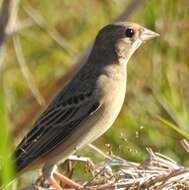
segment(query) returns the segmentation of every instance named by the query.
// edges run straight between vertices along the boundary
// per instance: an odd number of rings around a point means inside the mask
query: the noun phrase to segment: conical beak
[[[143,41],[145,41],[155,37],[161,36],[159,34],[148,29],[144,28],[143,28],[142,32],[141,30],[140,39]]]

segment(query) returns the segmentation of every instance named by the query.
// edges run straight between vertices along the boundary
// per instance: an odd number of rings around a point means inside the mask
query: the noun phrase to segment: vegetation
[[[1,76],[0,78],[0,92],[1,90],[0,97],[0,124],[1,128],[0,135],[0,165],[1,163],[0,168],[1,169],[0,180],[1,184],[8,184],[10,181],[14,173],[14,169],[12,161],[10,158],[11,153],[12,153],[10,141],[10,133],[8,125],[7,111],[5,102],[5,96],[3,88],[3,81]],[[11,190],[11,188],[10,186],[6,188]]]
[[[137,51],[130,61],[128,67],[128,75],[127,92],[124,106],[117,120],[114,125],[107,133],[97,140],[94,144],[102,150],[112,152],[116,155],[131,161],[142,161],[147,155],[146,147],[150,147],[154,151],[168,156],[183,165],[188,166],[188,153],[185,151],[180,142],[183,138],[188,139],[189,133],[189,87],[188,83],[189,75],[189,55],[188,51],[189,47],[189,2],[184,0],[152,0],[148,1],[144,1],[139,8],[134,11],[128,20],[136,22],[160,33],[160,37],[145,44]],[[10,151],[5,155],[5,148],[10,141],[6,139],[7,129],[14,131],[20,127],[20,124],[27,115],[34,104],[39,101],[43,106],[43,97],[47,97],[47,92],[55,83],[60,85],[55,87],[56,89],[61,87],[60,83],[56,83],[73,65],[77,61],[78,57],[93,40],[98,30],[103,26],[118,17],[131,2],[128,0],[100,0],[87,1],[83,0],[78,1],[60,0],[48,1],[42,0],[18,1],[17,3],[18,7],[17,30],[14,34],[11,30],[7,43],[7,47],[3,67],[0,66],[0,74],[4,79],[4,90],[1,83],[0,91],[0,137],[0,147],[1,159],[7,159]],[[31,125],[36,116],[30,119],[24,129],[16,137],[12,136],[16,145]],[[98,156],[95,157],[91,149],[85,149],[77,154],[88,156],[94,161],[98,161]],[[76,170],[74,174],[77,179],[84,175],[80,166]],[[7,181],[9,170],[5,168],[5,177],[0,180]]]

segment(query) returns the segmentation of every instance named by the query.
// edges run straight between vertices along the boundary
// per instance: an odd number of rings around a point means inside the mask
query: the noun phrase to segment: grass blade
[[[8,124],[8,120],[6,107],[5,102],[5,95],[3,89],[3,84],[2,77],[0,77],[0,117],[0,177],[1,183],[0,187],[2,185],[4,186],[10,182],[13,176],[14,172],[13,162],[10,157],[11,153],[10,140],[9,135]],[[4,188],[7,190],[12,189],[11,186],[7,187]]]
[[[159,116],[157,117],[159,121],[160,121],[167,127],[172,129],[178,133],[182,136],[189,141],[189,134],[178,127],[169,121],[168,121],[165,119]]]

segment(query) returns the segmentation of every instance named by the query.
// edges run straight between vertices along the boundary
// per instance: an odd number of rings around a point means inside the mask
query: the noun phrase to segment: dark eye
[[[133,37],[133,36],[135,33],[133,29],[129,28],[127,30],[126,28],[125,35],[125,36],[130,38]]]

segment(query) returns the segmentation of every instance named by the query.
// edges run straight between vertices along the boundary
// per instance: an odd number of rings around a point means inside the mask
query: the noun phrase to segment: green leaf
[[[6,190],[12,189],[10,185],[8,186],[6,186],[11,180],[13,176],[14,172],[13,162],[11,159],[10,154],[11,156],[10,140],[9,135],[8,124],[7,109],[6,111],[5,95],[3,89],[3,81],[1,76],[0,78],[0,118],[0,177],[1,183],[0,187],[2,185],[4,186]]]
[[[169,121],[168,121],[165,119],[159,116],[157,117],[159,121],[160,120],[165,126],[174,130],[182,136],[189,141],[189,134],[175,125]]]

